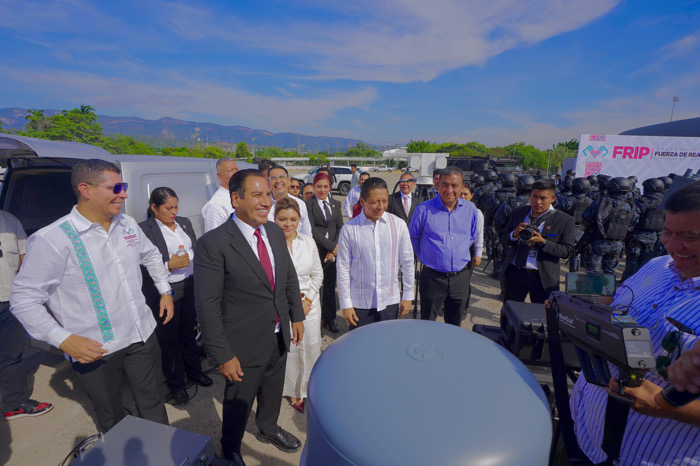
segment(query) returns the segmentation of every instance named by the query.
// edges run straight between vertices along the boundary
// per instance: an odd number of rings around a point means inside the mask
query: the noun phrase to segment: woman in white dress
[[[297,202],[290,198],[284,198],[276,202],[275,209],[275,223],[282,228],[298,277],[302,298],[302,302],[306,318],[304,322],[304,338],[299,346],[292,345],[290,352],[287,357],[285,381],[283,391],[283,396],[289,396],[293,407],[303,413],[309,378],[312,368],[321,353],[321,311],[319,291],[323,282],[323,271],[315,241],[309,236],[302,234],[297,231],[301,216]]]

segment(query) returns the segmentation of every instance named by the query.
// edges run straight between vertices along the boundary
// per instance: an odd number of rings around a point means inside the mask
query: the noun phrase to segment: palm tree
[[[93,114],[94,116],[95,109],[89,105],[81,105],[79,110],[81,114]]]
[[[46,118],[44,110],[33,109],[29,109],[24,119],[29,121],[26,125],[26,130],[31,130],[43,132],[50,127],[50,121]]]

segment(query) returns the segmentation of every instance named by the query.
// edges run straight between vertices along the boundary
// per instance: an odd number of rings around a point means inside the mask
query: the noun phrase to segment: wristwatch
[[[307,297],[309,296],[305,296],[304,299],[306,301],[310,303],[311,305],[313,301],[312,300]]]
[[[165,295],[174,296],[174,292],[173,289],[170,289],[169,291],[162,293],[161,292],[161,296],[167,296]]]

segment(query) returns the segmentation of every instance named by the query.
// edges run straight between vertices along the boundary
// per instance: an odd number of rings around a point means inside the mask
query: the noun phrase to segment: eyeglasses
[[[678,354],[680,357],[680,342],[681,332],[677,331],[671,331],[662,339],[662,347],[665,351],[666,354],[659,356],[656,361],[656,371],[666,380],[668,380],[668,368],[673,359],[674,354],[678,349]]]
[[[112,191],[116,196],[116,194],[120,194],[122,191],[127,192],[128,187],[128,183],[124,182],[116,183],[117,184],[110,186],[106,186],[89,183],[87,183],[88,185],[107,188],[112,190]]]

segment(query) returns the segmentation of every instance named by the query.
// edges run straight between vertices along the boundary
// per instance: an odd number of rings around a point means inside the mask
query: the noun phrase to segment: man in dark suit
[[[194,263],[196,307],[207,352],[227,381],[223,400],[222,450],[225,457],[237,464],[244,464],[239,450],[253,401],[257,397],[256,423],[259,429],[258,440],[272,443],[283,451],[294,452],[302,446],[298,439],[278,426],[277,422],[280,410],[285,373],[286,355],[291,343],[300,344],[304,331],[304,317],[298,280],[281,228],[267,220],[272,201],[267,181],[258,170],[243,170],[232,176],[229,186],[235,214],[224,224],[206,234],[197,242]]]
[[[319,251],[319,256],[323,262],[324,276],[321,301],[322,313],[322,325],[327,326],[330,331],[335,333],[339,331],[335,322],[337,312],[335,292],[336,284],[336,267],[335,260],[339,235],[343,220],[340,202],[329,198],[330,186],[330,178],[324,173],[319,173],[314,179],[315,195],[306,201],[312,230],[312,234]]]
[[[412,192],[415,186],[415,180],[411,173],[405,173],[401,175],[399,182],[399,191],[390,196],[387,211],[388,212],[397,216],[402,219],[408,224],[413,213],[419,202],[416,193]]]
[[[510,300],[523,302],[529,293],[531,303],[544,303],[552,291],[559,291],[560,267],[560,259],[566,259],[572,256],[574,249],[574,219],[567,214],[552,207],[555,196],[554,182],[549,179],[542,179],[533,183],[530,199],[530,204],[516,208],[512,213],[501,235],[502,244],[510,244],[514,246],[506,258],[507,267],[504,272],[504,301]]]

